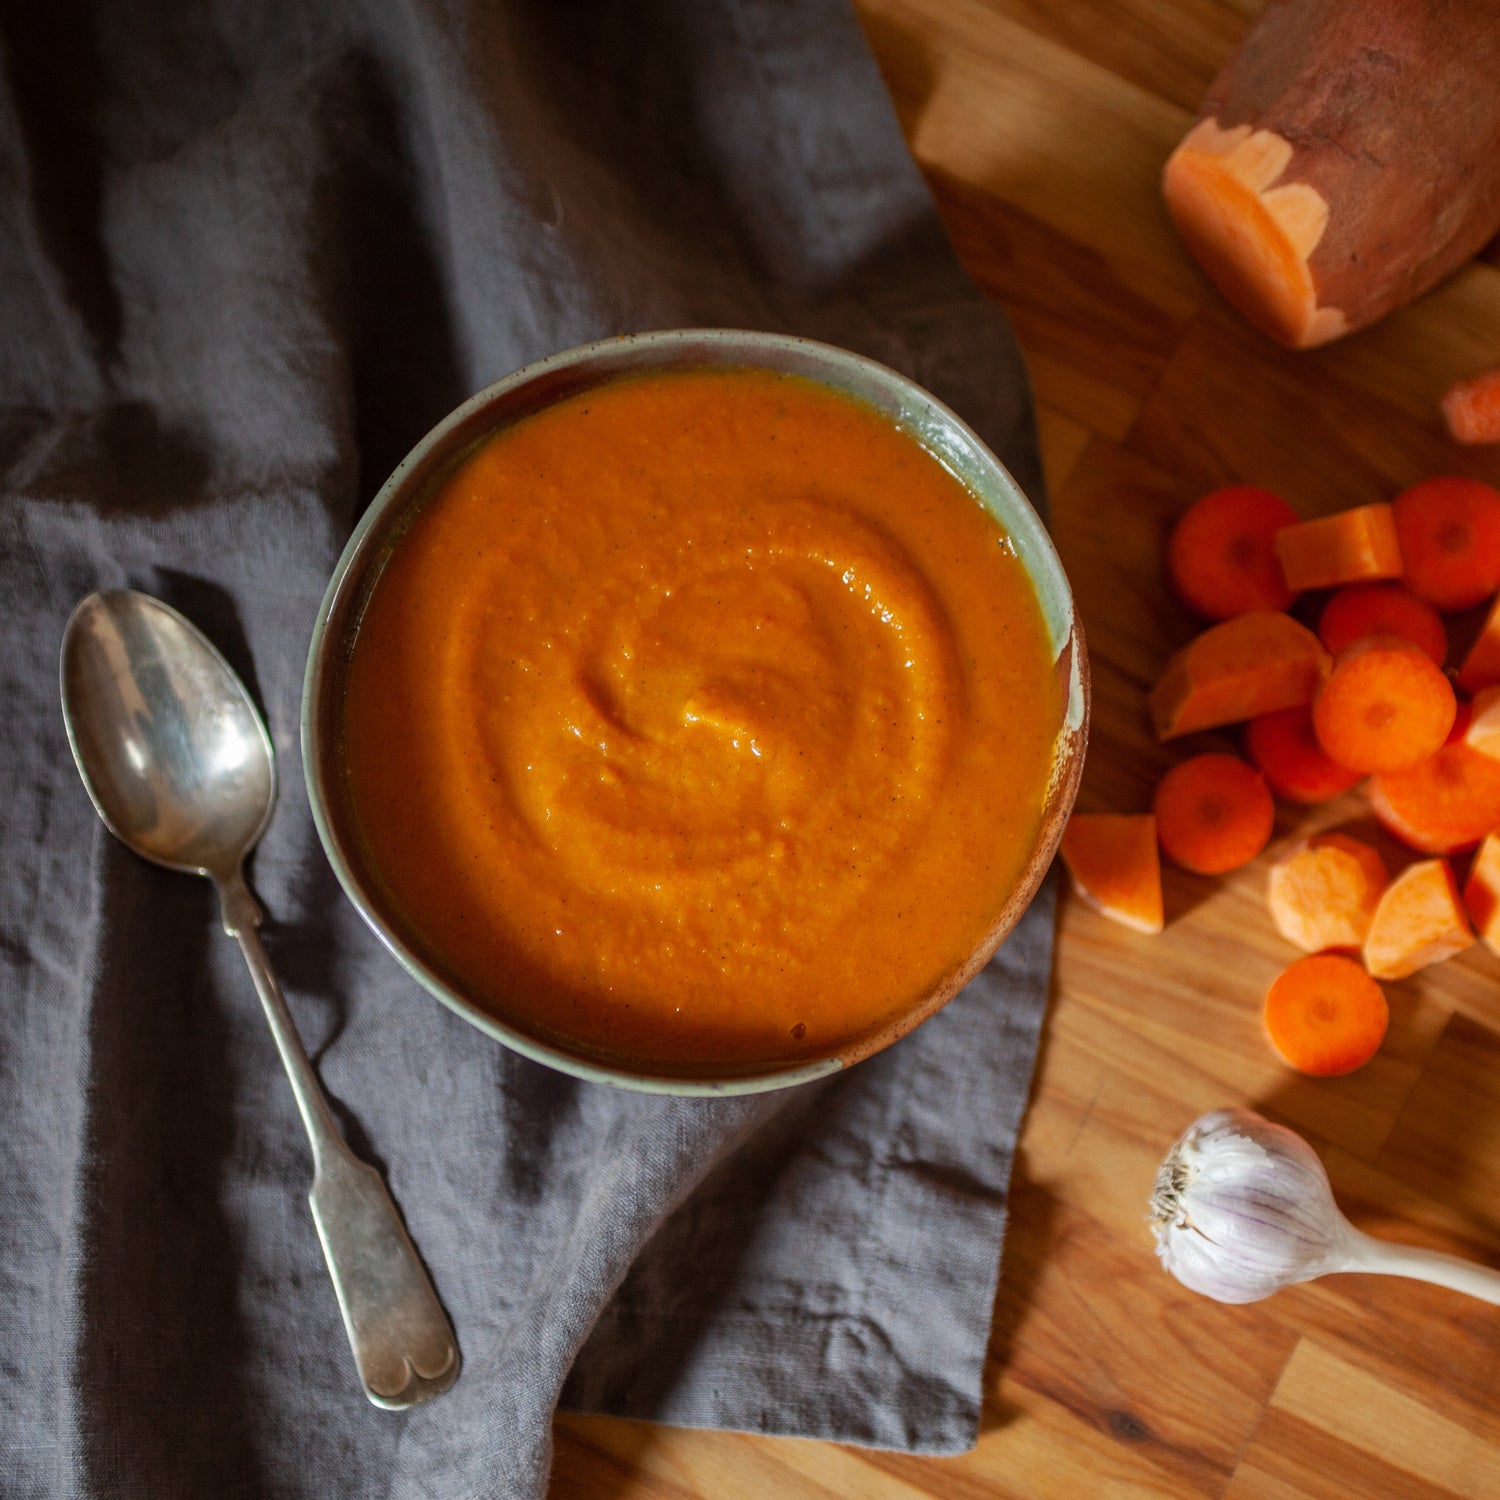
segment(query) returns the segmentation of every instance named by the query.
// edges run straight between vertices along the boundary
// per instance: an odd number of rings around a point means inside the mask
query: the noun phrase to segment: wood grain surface
[[[568,1416],[558,1419],[553,1496],[605,1500],[976,1497],[1223,1496],[1238,1500],[1477,1500],[1500,1496],[1500,1311],[1407,1280],[1346,1276],[1290,1290],[1256,1306],[1227,1308],[1185,1292],[1156,1265],[1143,1213],[1155,1166],[1179,1131],[1206,1109],[1246,1102],[1303,1131],[1321,1151],[1348,1214],[1367,1230],[1500,1265],[1500,959],[1484,948],[1388,988],[1392,1030],[1377,1059],[1346,1080],[1303,1080],[1278,1064],[1261,1035],[1259,1004],[1269,980],[1297,954],[1271,928],[1263,900],[1267,864],[1306,831],[1366,818],[1357,795],[1307,814],[1281,811],[1271,849],[1251,867],[1218,882],[1168,873],[1166,934],[1140,937],[1064,900],[1049,1021],[1013,1184],[979,1446],[969,1456],[936,1460],[813,1443]],[[1158,173],[1216,71],[1259,7],[1255,0],[859,0],[858,8],[913,148],[971,273],[1010,313],[1033,374],[1057,542],[1085,619],[1094,670],[1095,716],[1082,808],[1142,812],[1164,767],[1210,736],[1163,749],[1148,730],[1143,697],[1167,656],[1194,628],[1165,587],[1162,544],[1172,519],[1204,489],[1230,481],[1268,484],[1309,516],[1386,498],[1430,473],[1469,472],[1500,484],[1500,450],[1463,451],[1444,438],[1435,403],[1450,380],[1500,360],[1500,269],[1482,261],[1371,331],[1312,353],[1283,352],[1236,320],[1178,245],[1160,203]]]

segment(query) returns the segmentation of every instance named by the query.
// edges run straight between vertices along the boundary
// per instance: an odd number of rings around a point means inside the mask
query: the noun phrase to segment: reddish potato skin
[[[1195,225],[1173,212],[1189,247],[1227,296],[1251,322],[1292,347],[1320,343],[1371,323],[1419,295],[1473,256],[1500,228],[1500,6],[1481,0],[1272,0],[1209,90],[1198,119],[1228,131],[1241,126],[1278,137],[1291,151],[1283,171],[1263,191],[1302,183],[1327,204],[1327,222],[1310,251],[1301,246],[1313,293],[1305,318],[1289,317],[1278,294],[1228,267]],[[1167,174],[1169,207],[1173,199],[1171,162]]]

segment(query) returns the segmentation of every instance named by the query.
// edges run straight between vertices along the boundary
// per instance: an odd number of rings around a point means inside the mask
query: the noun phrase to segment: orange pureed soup
[[[749,1066],[828,1054],[883,1029],[963,962],[987,934],[1024,867],[1039,827],[1061,714],[1061,694],[1036,593],[998,522],[933,456],[874,409],[799,377],[735,370],[627,376],[517,421],[484,440],[434,491],[392,549],[363,613],[350,660],[343,728],[350,798],[369,857],[425,958],[503,1021],[579,1053],[666,1069]]]

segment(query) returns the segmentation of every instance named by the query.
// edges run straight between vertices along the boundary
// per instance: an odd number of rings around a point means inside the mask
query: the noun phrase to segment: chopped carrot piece
[[[1246,720],[1256,715],[1311,702],[1328,670],[1329,657],[1311,631],[1284,613],[1255,610],[1210,627],[1171,658],[1148,700],[1157,736],[1164,740],[1198,730]]]
[[[1497,597],[1456,675],[1458,686],[1470,694],[1500,682],[1500,597]]]
[[[1500,685],[1481,690],[1473,699],[1462,735],[1463,742],[1480,754],[1500,760]]]
[[[1469,948],[1476,939],[1466,916],[1452,869],[1445,859],[1435,858],[1413,864],[1397,875],[1386,889],[1377,906],[1364,946],[1364,962],[1371,976],[1398,980],[1434,963],[1441,962]]]
[[[1437,610],[1399,583],[1385,582],[1347,586],[1331,596],[1324,607],[1318,625],[1318,636],[1327,650],[1335,657],[1364,637],[1379,634],[1396,635],[1416,643],[1441,668],[1447,655],[1447,632]]]
[[[1362,779],[1361,773],[1348,770],[1329,757],[1316,738],[1310,706],[1303,705],[1257,716],[1245,726],[1245,745],[1250,761],[1261,771],[1274,795],[1282,799],[1304,804],[1322,803],[1351,789]]]
[[[1384,1040],[1390,1014],[1381,986],[1355,961],[1339,955],[1319,954],[1293,962],[1272,984],[1265,999],[1264,1024],[1273,1047],[1289,1066],[1309,1076],[1328,1077],[1350,1073],[1372,1058]]]
[[[1460,741],[1444,745],[1433,757],[1412,768],[1378,775],[1368,783],[1367,793],[1373,812],[1387,829],[1417,851],[1431,855],[1451,855],[1473,847],[1489,832],[1500,829],[1500,762]]]
[[[1290,942],[1310,953],[1336,949],[1359,950],[1363,945],[1378,902],[1390,879],[1380,854],[1368,844],[1336,832],[1312,837],[1272,866],[1268,888],[1268,902],[1275,927]]]
[[[1400,493],[1393,503],[1396,530],[1405,567],[1405,580],[1412,591],[1442,611],[1454,611],[1477,605],[1500,590],[1500,492],[1476,479],[1453,476],[1425,480]]]
[[[1295,597],[1284,581],[1273,543],[1274,532],[1300,519],[1287,502],[1268,490],[1252,486],[1235,486],[1212,491],[1189,507],[1174,526],[1168,549],[1168,569],[1175,588],[1187,607],[1202,617],[1217,621],[1255,610],[1285,610]]]
[[[1158,784],[1153,803],[1161,849],[1179,866],[1195,873],[1210,875],[1226,873],[1252,861],[1268,843],[1274,821],[1274,803],[1262,775],[1240,758],[1217,752],[1191,757],[1172,768]]]
[[[1500,951],[1500,833],[1492,832],[1485,837],[1476,856],[1464,889],[1464,902],[1467,913],[1479,937],[1491,948]]]
[[[1162,890],[1155,815],[1072,814],[1060,843],[1060,853],[1079,896],[1103,915],[1149,935],[1162,932],[1164,924]]]
[[[1500,443],[1500,366],[1482,372],[1454,383],[1441,399],[1441,410],[1449,433],[1458,442],[1470,445]]]
[[[1400,577],[1404,567],[1391,505],[1372,504],[1281,529],[1274,540],[1287,586],[1295,592]]]
[[[1443,744],[1453,724],[1457,708],[1454,692],[1446,677],[1418,645],[1395,636],[1375,636],[1357,642],[1340,656],[1313,705],[1313,724],[1321,746],[1335,761],[1351,770],[1367,773],[1401,770],[1429,758]]]

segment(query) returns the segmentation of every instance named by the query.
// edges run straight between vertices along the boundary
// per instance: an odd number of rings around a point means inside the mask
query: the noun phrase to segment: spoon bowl
[[[147,595],[117,588],[90,595],[75,609],[64,635],[61,663],[61,690],[70,745],[94,805],[111,832],[140,855],[171,869],[228,878],[269,823],[277,792],[273,750],[262,720],[239,678],[212,644],[176,611]]]
[[[170,869],[209,877],[219,893],[224,930],[239,942],[313,1148],[314,1176],[309,1203],[366,1396],[377,1406],[403,1410],[451,1387],[459,1372],[460,1356],[451,1326],[380,1174],[350,1151],[339,1132],[257,932],[262,914],[244,879],[243,862],[269,823],[276,796],[275,754],[263,722],[242,681],[208,640],[175,610],[148,595],[119,588],[89,595],[76,607],[64,634],[60,666],[62,706],[69,742],[88,794],[109,830],[138,855]]]

